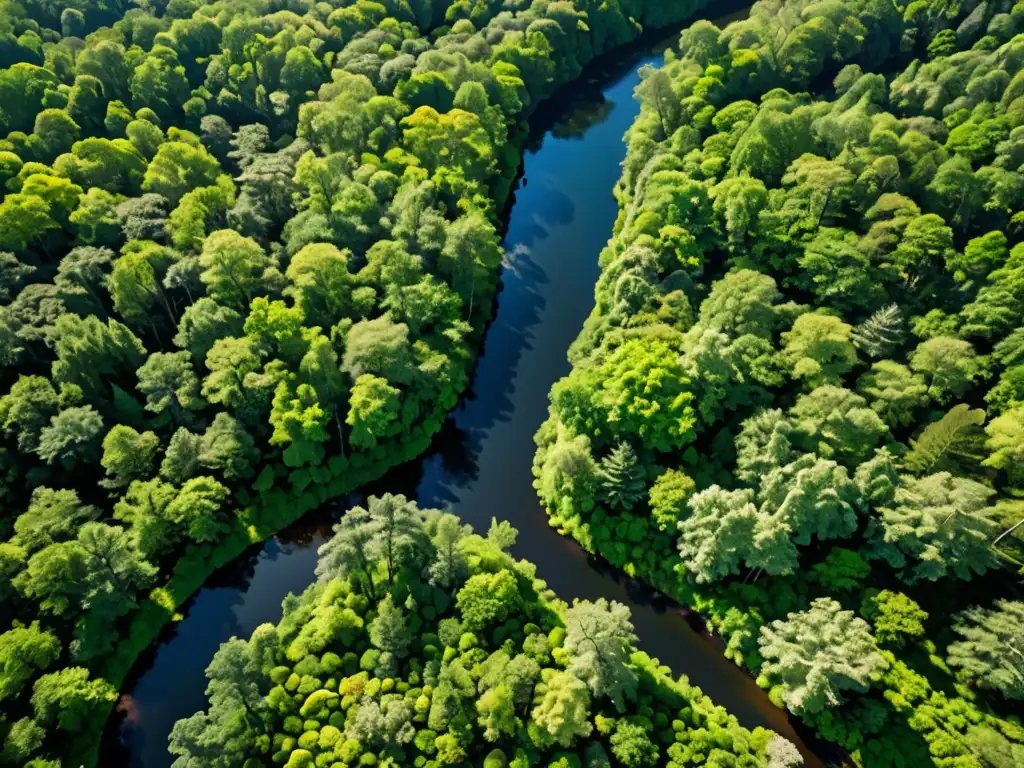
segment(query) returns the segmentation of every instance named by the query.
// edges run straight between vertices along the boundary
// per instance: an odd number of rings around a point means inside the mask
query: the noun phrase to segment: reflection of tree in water
[[[599,101],[588,101],[575,105],[563,116],[555,122],[550,131],[551,135],[558,139],[574,139],[581,140],[590,129],[606,121],[617,106],[615,102],[603,99]]]

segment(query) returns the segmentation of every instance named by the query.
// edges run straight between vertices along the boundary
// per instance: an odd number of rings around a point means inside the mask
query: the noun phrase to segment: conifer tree
[[[644,471],[638,460],[637,454],[630,444],[622,442],[607,456],[601,460],[598,470],[600,497],[614,510],[629,510],[645,495]]]

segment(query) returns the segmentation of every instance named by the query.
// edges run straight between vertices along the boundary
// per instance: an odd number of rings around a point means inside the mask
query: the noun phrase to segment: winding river
[[[774,706],[748,675],[723,657],[719,643],[700,631],[698,618],[602,565],[549,526],[532,487],[533,435],[546,416],[550,386],[569,371],[565,353],[593,306],[593,290],[598,274],[597,256],[608,239],[617,210],[611,191],[620,176],[624,134],[639,111],[632,92],[640,80],[636,70],[645,63],[658,63],[672,38],[657,45],[642,44],[593,64],[582,77],[535,114],[521,179],[509,217],[506,239],[507,261],[495,315],[469,392],[424,457],[393,472],[363,493],[394,492],[417,498],[422,506],[449,507],[483,533],[493,517],[509,520],[521,532],[513,553],[536,563],[539,576],[564,599],[602,597],[631,605],[640,647],[684,675],[748,727],[767,726],[799,745],[810,767],[822,764],[796,733],[785,713]],[[354,494],[312,514],[220,572],[183,608],[184,619],[166,630],[159,643],[140,658],[106,733],[102,765],[158,768],[171,765],[166,739],[174,722],[206,706],[204,669],[220,644],[232,636],[247,637],[258,624],[279,621],[281,601],[288,592],[301,592],[313,579],[317,548],[326,540],[334,519],[363,496]]]

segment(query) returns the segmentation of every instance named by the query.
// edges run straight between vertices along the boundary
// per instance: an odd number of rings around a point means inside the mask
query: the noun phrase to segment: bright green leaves
[[[637,435],[646,447],[667,451],[685,446],[694,436],[695,418],[691,404],[693,396],[688,387],[688,380],[677,360],[678,354],[665,342],[632,340],[610,353],[601,365],[587,371],[577,379],[570,378],[556,385],[553,394],[555,406],[564,422],[579,433],[607,432],[611,436]]]
[[[839,603],[826,597],[813,600],[808,610],[790,614],[785,621],[776,621],[760,630],[759,649],[766,660],[760,673],[771,685],[781,687],[781,697],[789,709],[799,714],[814,714],[843,703],[843,691],[864,692],[886,670],[888,664],[879,652],[866,622],[856,617],[852,611],[843,611]]]
[[[399,390],[389,385],[386,379],[370,374],[363,374],[357,378],[350,395],[350,405],[346,423],[352,427],[349,437],[351,444],[356,447],[369,449],[375,447],[380,439],[394,431],[389,428],[399,417],[401,405]]]

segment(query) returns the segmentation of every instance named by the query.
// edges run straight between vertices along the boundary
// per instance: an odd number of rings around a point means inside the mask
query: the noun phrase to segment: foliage
[[[747,731],[683,679],[675,681],[667,668],[637,650],[628,608],[618,603],[578,601],[569,608],[533,577],[534,565],[509,557],[491,537],[479,537],[468,525],[453,546],[466,557],[461,589],[454,603],[424,572],[421,562],[406,560],[390,582],[382,550],[365,563],[372,582],[325,567],[353,537],[344,521],[366,510],[347,512],[333,540],[321,548],[320,580],[298,597],[288,598],[280,624],[260,626],[248,641],[233,639],[223,644],[207,670],[209,707],[175,724],[170,743],[177,764],[252,765],[267,762],[291,766],[344,761],[353,764],[478,764],[494,768],[511,764],[579,765],[579,755],[585,753],[588,765],[609,765],[608,753],[625,766],[663,765],[661,744],[705,754],[710,740],[719,759],[754,765],[776,753],[779,767],[796,765],[763,728]],[[417,539],[427,543],[427,562],[445,554],[429,542],[448,542],[443,530],[454,515],[416,509]],[[600,700],[612,702],[621,716],[614,720],[605,716]],[[504,608],[502,614],[480,618],[483,603]],[[659,738],[656,728],[671,723],[667,739]],[[515,586],[519,599],[508,599],[504,585]],[[502,599],[487,601],[492,587]]]

